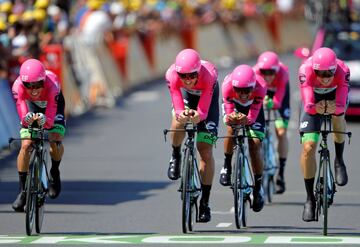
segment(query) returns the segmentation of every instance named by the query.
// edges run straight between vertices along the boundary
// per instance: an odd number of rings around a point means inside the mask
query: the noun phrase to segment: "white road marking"
[[[216,225],[216,227],[221,228],[226,228],[232,225],[232,223],[218,223],[220,224]]]

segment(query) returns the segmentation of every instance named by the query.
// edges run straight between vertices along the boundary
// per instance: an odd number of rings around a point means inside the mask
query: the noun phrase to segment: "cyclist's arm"
[[[346,104],[348,93],[348,85],[350,77],[350,72],[346,65],[345,64],[344,71],[344,76],[340,82],[336,90],[336,95],[335,100],[336,106],[335,115],[342,115],[345,111]]]
[[[257,77],[257,81],[256,86],[253,93],[254,95],[254,99],[250,107],[248,114],[247,113],[248,123],[249,125],[254,123],[255,122],[260,111],[262,107],[263,101],[266,94],[266,83],[262,77],[258,76]]]
[[[312,115],[316,114],[315,96],[314,95],[313,87],[309,81],[306,72],[306,65],[304,64],[300,67],[299,72],[299,78],[301,94],[302,99],[303,103],[304,111]]]
[[[57,89],[53,88],[50,90],[49,90],[47,106],[45,111],[46,121],[44,125],[44,128],[49,129],[53,127],[57,109],[57,101],[58,93]]]
[[[23,89],[20,88],[20,86],[16,80],[15,82],[12,89],[12,91],[13,97],[16,103],[16,106],[17,110],[22,126],[26,126],[25,127],[28,125],[26,121],[25,122],[25,117],[29,110],[25,100],[23,97]]]
[[[200,120],[202,121],[206,119],[208,115],[208,113],[210,106],[214,90],[216,81],[214,81],[210,83],[202,93],[200,97],[198,105],[197,110],[200,116]]]
[[[274,107],[273,105],[274,110],[275,109],[279,109],[280,108],[285,95],[286,86],[288,82],[289,81],[285,81],[282,79],[280,80],[273,98]]]

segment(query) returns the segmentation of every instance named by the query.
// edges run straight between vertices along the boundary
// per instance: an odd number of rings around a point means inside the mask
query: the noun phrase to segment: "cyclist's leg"
[[[225,186],[229,186],[231,183],[232,163],[231,165],[233,153],[233,139],[231,138],[225,138],[224,141],[224,163],[222,168],[220,172],[220,176],[219,181],[221,185]],[[233,133],[233,132],[231,127],[226,125],[225,122],[226,114],[223,106],[222,109],[223,122],[226,128],[226,135],[230,137]]]
[[[64,98],[61,91],[58,98],[57,111],[57,115],[56,115],[53,128],[49,130],[50,149],[49,151],[51,158],[52,165],[50,171],[51,177],[49,187],[49,195],[51,198],[55,198],[59,195],[61,190],[61,186],[60,173],[59,168],[64,151],[64,146],[62,142],[65,134],[66,128],[66,123],[64,115],[65,103]],[[51,141],[53,141],[59,142],[57,143]]]
[[[348,180],[348,176],[346,170],[345,161],[344,163],[343,155],[345,140],[345,136],[342,134],[334,134],[334,141],[335,151],[336,155],[334,164],[335,176],[336,183],[340,186],[343,186],[347,184]],[[344,114],[340,116],[334,116],[332,117],[333,129],[336,131],[346,132],[346,122],[344,115],[345,116]]]
[[[263,163],[262,142],[263,137],[264,139],[265,124],[265,120],[263,108],[262,107],[255,122],[255,123],[251,125],[249,131],[251,138],[248,139],[249,147],[249,151],[252,168],[254,175],[255,184],[253,192],[253,211],[257,212],[261,211],[264,205],[264,194],[262,186]]]
[[[172,148],[172,154],[169,163],[169,165],[167,173],[169,179],[173,180],[177,180],[180,176],[181,151],[181,146],[183,141],[185,137],[185,132],[171,132],[170,135],[171,142]],[[183,98],[184,104],[186,109],[195,109],[192,102],[196,101],[196,98],[192,97],[191,96],[190,94],[185,91],[183,91]],[[174,109],[172,109],[172,114],[171,129],[183,129],[184,125],[177,121]],[[189,104],[192,103],[191,105]]]
[[[12,207],[15,211],[22,212],[24,211],[24,207],[26,203],[26,198],[25,187],[29,165],[31,153],[31,141],[29,140],[22,140],[21,143],[21,148],[18,155],[17,160],[17,165],[19,180],[19,192],[15,200],[12,205]],[[20,136],[24,138],[26,137],[30,137],[30,132],[29,134],[28,129],[22,128],[20,132]]]
[[[300,160],[301,169],[303,174],[305,186],[307,197],[306,201],[304,205],[303,215],[302,217],[304,221],[315,221],[315,209],[316,205],[314,193],[314,185],[316,170],[316,150],[317,144],[319,137],[319,133],[305,133],[302,138],[302,146],[303,144]],[[321,124],[321,118],[317,115],[310,115],[303,111],[300,126],[300,131],[308,132],[320,130]]]
[[[24,207],[26,202],[25,187],[26,180],[29,167],[30,158],[32,149],[31,146],[31,140],[21,140],[21,148],[18,155],[17,160],[17,166],[19,178],[19,193],[17,197],[13,203],[12,206],[15,211],[20,211],[20,212],[24,211]],[[37,112],[43,112],[41,108],[37,107],[36,105],[31,102],[27,102],[28,111],[36,113]],[[31,135],[28,129],[22,126],[20,133],[20,138],[30,138]]]
[[[199,220],[202,222],[207,222],[211,220],[211,216],[209,204],[209,200],[212,183],[214,175],[215,163],[213,152],[213,145],[216,143],[218,130],[219,118],[219,104],[218,100],[219,96],[219,86],[217,82],[214,90],[208,113],[207,119],[199,123],[198,125],[197,146],[200,157],[200,174],[202,181],[202,196],[200,201],[199,214]]]
[[[285,192],[285,186],[284,171],[288,154],[288,147],[289,147],[287,135],[287,131],[290,115],[290,103],[289,82],[286,88],[286,92],[283,100],[281,108],[279,110],[280,118],[275,120],[275,130],[278,141],[278,145],[277,149],[279,158],[279,166],[278,175],[276,181],[277,188],[276,192],[279,194]]]

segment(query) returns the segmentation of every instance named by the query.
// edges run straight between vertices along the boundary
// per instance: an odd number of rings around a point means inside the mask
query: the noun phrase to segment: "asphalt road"
[[[321,238],[322,222],[304,223],[301,218],[305,194],[302,176],[299,168],[300,144],[297,130],[298,122],[298,89],[296,83],[296,74],[299,61],[286,54],[281,59],[290,66],[292,98],[292,117],[289,129],[290,150],[285,174],[287,190],[284,195],[275,195],[273,204],[267,205],[260,213],[248,212],[248,228],[237,230],[234,222],[232,194],[229,188],[222,187],[218,182],[223,156],[222,141],[219,141],[215,149],[216,171],[211,197],[212,221],[206,224],[195,224],[195,234],[185,235],[181,234],[181,210],[180,195],[177,191],[179,183],[168,180],[166,173],[171,150],[169,142],[164,142],[162,130],[169,127],[171,110],[170,97],[165,82],[154,83],[121,99],[113,109],[97,109],[81,117],[68,120],[68,128],[65,140],[65,153],[61,166],[61,173],[63,190],[59,198],[54,200],[47,199],[45,218],[43,224],[43,234],[30,238],[25,235],[25,214],[12,212],[11,203],[16,198],[17,188],[16,155],[11,155],[1,159],[0,168],[0,244],[25,243],[92,244],[139,243],[168,244],[196,244],[247,243],[258,244],[301,243],[360,244],[360,179],[359,153],[360,139],[360,122],[348,122],[348,129],[354,133],[350,144],[346,146],[345,157],[348,165],[349,183],[346,187],[338,187],[334,203],[329,210],[329,235],[333,238]],[[220,82],[229,70],[220,70]],[[225,128],[221,125],[221,134]],[[251,65],[255,61],[248,61]],[[331,150],[333,156],[333,144]]]

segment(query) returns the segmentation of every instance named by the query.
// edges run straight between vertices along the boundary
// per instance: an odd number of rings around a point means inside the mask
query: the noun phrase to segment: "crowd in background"
[[[279,17],[279,13],[286,14],[291,13],[302,14],[303,2],[287,0],[280,1],[222,0],[124,0],[116,1],[94,0],[81,0],[77,1],[63,0],[1,0],[0,5],[0,54],[1,58],[0,67],[0,78],[7,78],[10,82],[14,80],[18,72],[19,64],[29,57],[39,58],[47,44],[60,44],[66,48],[66,38],[71,34],[80,34],[90,43],[104,40],[113,46],[109,48],[118,53],[118,59],[126,60],[127,44],[129,36],[136,35],[144,45],[144,51],[151,66],[154,66],[150,47],[154,41],[154,36],[165,39],[172,35],[178,35],[185,47],[197,48],[193,40],[195,34],[194,30],[200,25],[205,25],[215,22],[220,22],[225,26],[231,23],[243,27],[248,18],[263,18],[275,41],[279,39],[276,27]],[[119,68],[124,78],[127,76],[124,62],[120,63]],[[247,38],[251,45],[251,37]]]
[[[83,66],[86,61],[81,64],[77,60],[96,56],[90,47],[95,47],[99,43],[105,43],[109,51],[114,58],[122,81],[128,81],[128,72],[127,63],[130,38],[136,37],[139,41],[150,68],[155,70],[154,45],[157,39],[166,39],[170,37],[177,36],[184,47],[197,49],[195,40],[197,28],[217,22],[222,27],[224,36],[229,35],[229,26],[236,26],[243,35],[247,48],[253,56],[259,55],[259,51],[255,45],[254,38],[246,23],[250,20],[254,20],[260,23],[268,33],[274,50],[279,52],[283,51],[281,41],[280,27],[283,16],[300,17],[304,16],[309,20],[320,23],[319,19],[341,18],[348,16],[357,21],[357,12],[360,7],[359,0],[336,0],[331,1],[303,0],[299,1],[291,0],[107,0],[80,0],[76,1],[66,0],[0,0],[0,79],[6,79],[11,84],[18,74],[20,64],[29,57],[38,58],[48,65],[52,58],[45,53],[53,45],[62,53],[67,54],[66,61],[72,68],[75,79],[79,85],[87,81],[101,80],[88,77],[89,71],[95,71],[99,66],[98,62],[90,63],[88,71]],[[73,51],[85,46],[91,49],[77,54]],[[101,87],[94,91],[102,91]]]

